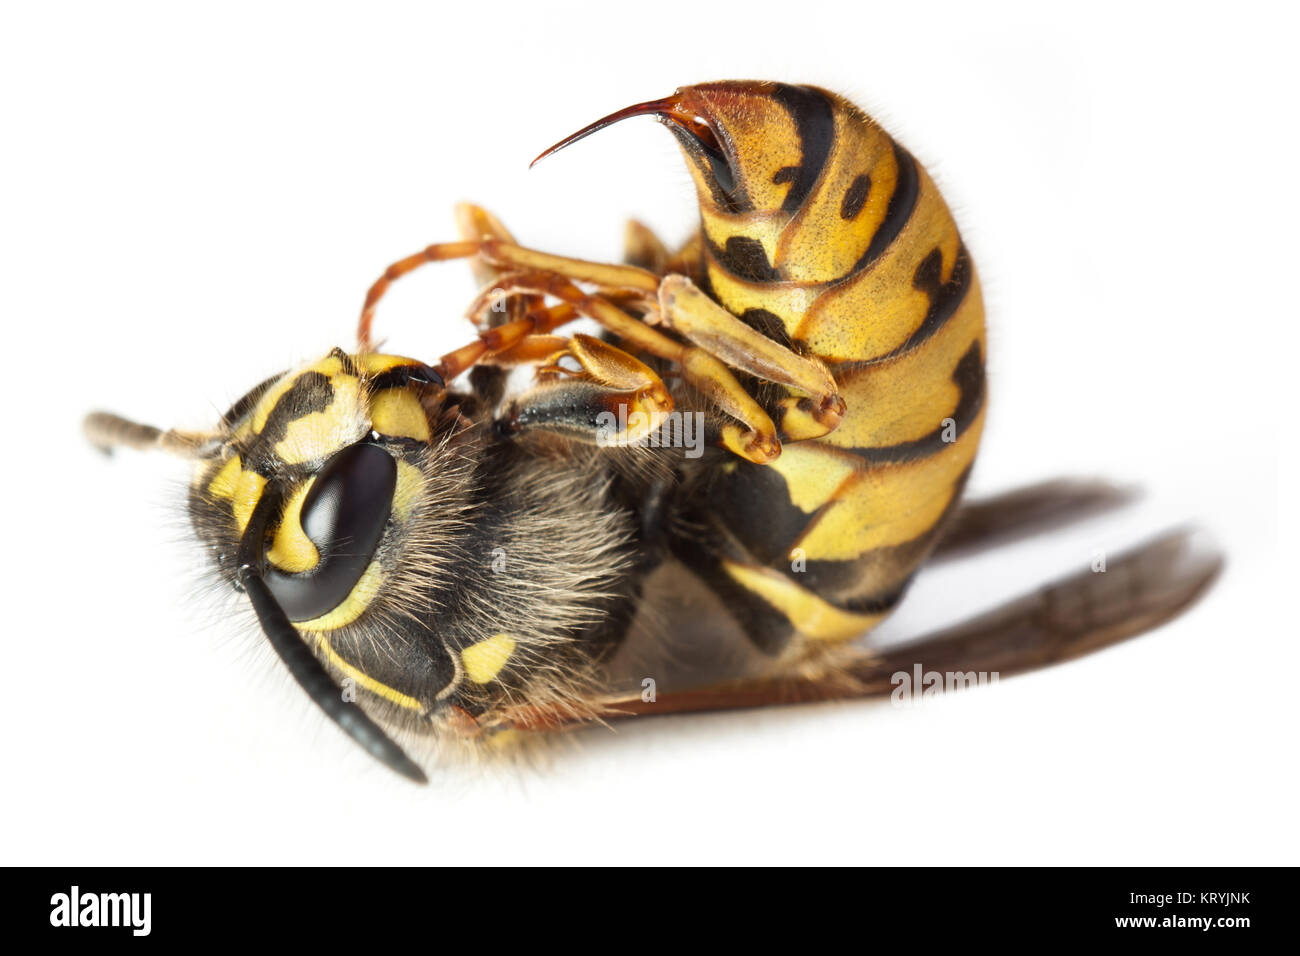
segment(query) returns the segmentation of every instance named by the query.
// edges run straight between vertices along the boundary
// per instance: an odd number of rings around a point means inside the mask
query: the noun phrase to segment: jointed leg
[[[617,445],[635,444],[658,428],[674,405],[664,383],[650,368],[631,355],[599,339],[577,333],[559,351],[544,359],[547,363],[540,371],[545,381],[508,405],[499,426],[511,433],[535,427],[559,433],[590,443]],[[577,361],[581,371],[573,371],[557,364],[566,355]],[[524,340],[515,348],[525,348],[536,340],[554,342],[554,337],[538,336]]]
[[[647,270],[661,276],[673,274],[683,275],[697,281],[701,269],[702,243],[699,231],[694,232],[677,251],[670,251],[651,229],[639,221],[634,219],[627,222],[625,231],[624,262]]]
[[[458,203],[453,211],[462,240],[477,241],[492,239],[508,243],[514,243],[514,237],[495,215],[483,208],[470,203]],[[494,281],[500,270],[480,258],[471,260],[471,270],[476,281],[482,286]]]
[[[793,352],[757,331],[708,298],[685,276],[669,275],[659,283],[657,297],[661,321],[723,364],[806,393],[811,400],[792,397],[782,404],[787,408],[783,422],[801,438],[815,437],[832,431],[844,416],[845,404],[831,375],[822,364]],[[588,296],[559,274],[523,271],[499,277],[499,287],[481,293],[468,310],[473,319],[482,316],[490,304],[506,294],[525,290],[559,296],[571,309],[533,316],[539,323],[536,331],[545,332],[569,320],[575,310],[595,319],[611,331],[655,355],[678,362],[679,346],[662,336],[656,337],[631,329],[627,320],[640,323],[619,309],[602,308],[598,300],[610,297]],[[710,395],[722,391],[724,409],[750,426],[750,432],[756,433],[754,412],[759,408],[752,400],[736,400],[731,388],[709,387]],[[634,222],[628,226],[634,246],[657,243],[652,234]],[[715,384],[719,379],[716,363],[706,363],[696,358],[696,372]],[[737,435],[734,441],[748,450],[737,452],[752,460],[752,435]],[[615,292],[625,302],[645,302],[644,294]],[[724,378],[735,381],[729,373]]]
[[[455,218],[462,239],[471,240],[492,239],[511,244],[515,243],[514,237],[496,216],[479,206],[467,203],[459,203],[455,208]],[[521,318],[530,310],[539,309],[544,305],[539,297],[515,297],[495,303],[492,313],[475,322],[481,327],[488,327],[502,324]],[[489,287],[498,280],[502,270],[479,257],[470,259],[471,270],[477,283],[483,287]]]
[[[833,380],[823,367],[771,341],[710,301],[684,276],[670,276],[662,281],[652,272],[633,266],[606,265],[542,253],[515,245],[499,222],[483,211],[471,206],[462,212],[463,231],[483,230],[484,238],[435,245],[393,264],[368,292],[358,330],[359,348],[371,348],[370,330],[375,306],[392,282],[425,263],[477,255],[492,266],[515,271],[492,277],[499,286],[477,299],[470,316],[480,319],[489,303],[519,292],[531,298],[519,319],[511,318],[493,331],[509,329],[516,340],[530,334],[544,334],[576,314],[594,319],[633,349],[677,363],[686,379],[710,397],[727,414],[741,423],[722,426],[721,442],[737,455],[758,463],[769,463],[781,453],[774,422],[726,368],[727,364],[807,393],[811,399],[790,398],[784,420],[804,418],[797,432],[800,437],[826,433],[836,427],[845,409]],[[574,282],[593,283],[605,292],[652,311],[651,301],[656,295],[663,321],[696,344],[688,347],[657,331],[604,296],[585,293]],[[480,341],[457,351],[445,359],[444,370],[454,375],[489,353],[504,351],[513,343]],[[634,241],[652,259],[658,258],[657,240],[644,228],[633,227]],[[563,307],[553,310],[538,309],[539,296],[560,298]]]
[[[562,336],[542,334],[531,334],[499,352],[487,354],[478,364],[491,365],[506,368],[521,366],[542,366],[551,364],[569,348],[570,339]]]
[[[466,311],[466,315],[478,328],[488,325],[487,318],[501,300],[512,301],[529,299],[540,302],[544,296],[524,296],[519,291],[521,282],[535,283],[539,277],[536,273],[519,272],[500,275],[493,287],[482,289]],[[550,306],[539,305],[526,310],[522,316],[532,319],[539,333],[553,330],[582,317],[577,310],[569,301]],[[649,310],[654,309],[654,303],[641,294],[622,292],[612,292],[601,296],[607,301],[624,309]]]
[[[625,228],[624,255],[624,262],[646,270],[658,275],[664,274],[669,257],[669,252],[660,239],[646,225],[634,219],[628,221]]]
[[[462,241],[430,245],[420,252],[393,263],[372,285],[366,295],[357,329],[358,350],[364,352],[373,351],[371,333],[375,308],[393,282],[420,267],[429,263],[469,257],[478,253],[482,244],[482,240],[462,240]]]
[[[671,254],[665,265],[665,274],[676,274],[685,275],[695,280],[699,280],[702,267],[703,244],[700,232],[697,230],[677,251]]]
[[[489,264],[503,269],[537,271],[561,275],[575,281],[590,282],[605,288],[619,289],[653,295],[658,287],[658,277],[648,271],[631,266],[609,265],[547,254],[524,248],[502,239],[490,237],[430,245],[420,252],[393,263],[369,289],[364,302],[357,333],[359,351],[369,351],[372,347],[371,332],[375,308],[394,281],[426,264],[480,255]]]
[[[660,282],[658,297],[662,322],[728,365],[760,378],[806,392],[813,400],[807,412],[813,427],[820,426],[822,435],[837,427],[845,411],[845,403],[832,376],[821,363],[797,354],[749,326],[705,295],[685,276],[669,275]],[[800,437],[818,437],[805,427],[799,429]],[[798,413],[800,408],[796,399],[787,415]]]
[[[648,270],[629,265],[606,264],[545,253],[493,239],[481,243],[481,253],[486,260],[494,264],[518,270],[552,273],[573,281],[591,283],[605,290],[624,290],[654,295],[658,287],[659,277]]]
[[[780,454],[780,446],[774,425],[767,414],[740,384],[722,362],[702,349],[685,345],[650,327],[603,297],[586,293],[565,278],[549,273],[521,273],[502,279],[502,287],[490,295],[506,295],[519,292],[550,295],[573,307],[578,314],[592,319],[617,336],[634,351],[646,353],[676,363],[688,381],[707,395],[728,415],[740,422],[740,426],[728,424],[720,431],[723,444],[739,456],[758,463],[768,463]]]
[[[659,376],[637,358],[602,340],[579,334],[570,338],[530,333],[533,321],[525,318],[485,331],[474,341],[444,356],[433,368],[447,382],[476,364],[492,364],[506,367],[525,364],[538,366],[540,384],[509,404],[497,424],[507,433],[536,428],[558,433],[590,444],[633,445],[660,427],[673,406],[672,398]],[[566,356],[578,362],[577,371],[558,364]]]

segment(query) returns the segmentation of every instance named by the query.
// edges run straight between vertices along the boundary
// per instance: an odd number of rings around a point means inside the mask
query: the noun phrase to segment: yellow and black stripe
[[[682,144],[699,195],[702,238],[698,282],[720,303],[748,324],[796,351],[823,360],[835,376],[849,412],[830,434],[810,424],[794,394],[754,385],[780,426],[784,449],[779,459],[766,467],[729,459],[711,479],[698,519],[707,527],[709,558],[687,545],[679,553],[728,600],[760,646],[778,651],[796,634],[813,641],[846,639],[871,627],[895,605],[960,495],[980,439],[985,405],[985,333],[979,280],[949,210],[932,180],[916,160],[853,104],[822,89],[766,83],[730,82],[684,88],[673,97],[684,113],[701,117],[712,136],[703,141],[684,125],[671,125]]]

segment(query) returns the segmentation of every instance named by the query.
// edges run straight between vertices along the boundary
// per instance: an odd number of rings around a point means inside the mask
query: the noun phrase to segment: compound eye
[[[320,470],[301,508],[302,529],[319,551],[320,561],[312,571],[290,575],[272,566],[267,569],[267,585],[291,621],[311,620],[337,608],[346,599],[374,558],[391,512],[397,469],[394,457],[376,444],[360,443],[337,452]]]

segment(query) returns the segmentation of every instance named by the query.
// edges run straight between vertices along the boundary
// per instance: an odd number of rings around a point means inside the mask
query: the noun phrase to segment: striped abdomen
[[[762,83],[721,83],[683,89],[676,95],[716,136],[713,146],[677,129],[700,197],[703,240],[700,281],[715,299],[752,326],[829,365],[849,410],[837,430],[819,436],[789,422],[780,459],[764,467],[737,460],[726,463],[699,509],[710,530],[715,559],[690,562],[726,597],[760,645],[776,651],[796,632],[814,640],[846,639],[872,626],[896,603],[957,500],[979,443],[985,399],[983,307],[977,277],[947,206],[926,171],[870,118],[841,97],[819,89]],[[779,395],[767,396],[776,417]]]

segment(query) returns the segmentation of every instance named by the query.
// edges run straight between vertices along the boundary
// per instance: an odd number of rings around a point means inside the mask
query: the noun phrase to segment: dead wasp
[[[1141,632],[1179,612],[1213,580],[1220,558],[1192,552],[1185,533],[1168,534],[1111,563],[1105,576],[1085,571],[976,620],[893,651],[875,654],[849,643],[890,614],[924,561],[1033,531],[1119,502],[1108,486],[1062,481],[959,507],[986,414],[984,312],[977,273],[939,190],[913,156],[849,101],[819,88],[762,82],[715,82],[616,112],[546,150],[544,156],[624,117],[653,115],[677,137],[698,193],[701,229],[673,253],[641,225],[629,225],[625,264],[590,263],[521,247],[495,217],[472,205],[457,210],[462,240],[433,245],[392,265],[367,293],[356,346],[259,384],[206,433],[163,431],[98,412],[85,421],[95,445],[164,448],[195,460],[189,515],[220,576],[247,595],[271,644],[312,699],[375,758],[416,781],[425,774],[379,726],[474,736],[563,726],[590,719],[888,694],[897,670],[1012,673],[1076,655]],[[427,263],[467,258],[486,287],[468,309],[479,335],[432,365],[372,349],[372,316],[390,283]],[[530,388],[511,394],[505,376],[517,366],[534,370]],[[578,317],[596,321],[602,335],[557,334]],[[641,674],[655,674],[656,692],[643,700]]]

